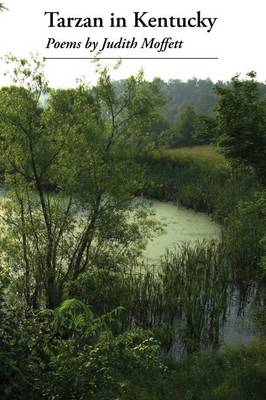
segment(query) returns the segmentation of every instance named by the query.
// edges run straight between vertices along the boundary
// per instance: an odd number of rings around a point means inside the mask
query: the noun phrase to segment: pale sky
[[[157,76],[165,80],[174,79],[186,80],[195,77],[203,79],[209,77],[214,81],[221,80],[228,80],[238,72],[244,74],[254,69],[260,81],[266,81],[266,57],[265,52],[266,22],[266,4],[264,0],[226,0],[222,1],[208,0],[161,1],[137,0],[130,2],[119,0],[99,0],[95,1],[73,0],[4,0],[5,4],[9,10],[0,14],[0,56],[10,53],[27,57],[30,52],[36,52],[45,57],[89,57],[95,54],[84,48],[84,44],[89,36],[91,41],[98,41],[100,47],[105,37],[116,42],[121,37],[129,40],[134,38],[140,45],[145,37],[159,42],[165,37],[171,37],[173,41],[183,41],[182,49],[170,49],[163,53],[159,53],[154,49],[114,49],[103,52],[103,56],[123,57],[218,57],[218,60],[124,60],[121,66],[113,75],[114,79],[126,78],[143,67],[146,78],[150,80]],[[85,77],[91,83],[95,82],[95,66],[89,60],[47,60],[45,70],[51,86],[62,87],[74,86],[77,78]],[[156,28],[133,27],[133,12],[141,12],[147,11],[146,20],[150,17],[195,17],[198,10],[203,17],[218,18],[210,32],[205,28]],[[104,28],[49,28],[49,18],[44,16],[44,11],[59,11],[61,17],[103,17]],[[81,49],[46,49],[48,38],[53,38],[57,41],[81,41]],[[110,16],[112,12],[117,16],[126,17],[127,28],[110,28]],[[0,85],[6,84],[8,80],[2,76],[7,67],[0,63]],[[104,61],[112,66],[113,61]]]

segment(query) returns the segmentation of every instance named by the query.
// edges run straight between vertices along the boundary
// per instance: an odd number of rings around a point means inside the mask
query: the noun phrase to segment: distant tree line
[[[218,103],[218,95],[216,87],[225,89],[232,87],[233,82],[227,82],[219,81],[215,84],[210,78],[202,79],[192,78],[185,82],[179,79],[172,79],[166,82],[159,78],[155,78],[154,81],[159,88],[164,104],[161,108],[160,114],[151,126],[150,134],[156,147],[179,147],[206,144],[211,143],[215,134],[216,122],[214,118],[215,111]],[[266,94],[266,85],[263,83],[257,83],[257,89],[260,96],[265,98]],[[117,81],[116,86],[119,93],[123,88],[123,81]]]

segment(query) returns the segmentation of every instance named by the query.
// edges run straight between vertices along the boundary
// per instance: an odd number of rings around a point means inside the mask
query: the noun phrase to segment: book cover
[[[262,1],[213,2],[209,0],[176,2],[139,0],[129,3],[120,1],[4,0],[0,5],[0,375],[0,398],[4,400],[43,399],[183,400],[195,399],[264,399],[266,394],[266,331],[265,290],[266,249],[266,100],[264,40],[266,7]]]

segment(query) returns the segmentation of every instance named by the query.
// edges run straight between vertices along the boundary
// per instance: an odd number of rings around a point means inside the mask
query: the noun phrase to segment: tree
[[[185,110],[178,117],[174,127],[169,131],[170,139],[170,143],[172,147],[179,146],[190,146],[196,144],[195,135],[197,131],[198,119],[198,115],[195,110],[192,106],[188,105]]]
[[[256,76],[255,72],[250,72],[247,76],[247,80],[240,80],[239,74],[232,78],[231,85],[221,87],[217,85],[216,90],[219,96],[219,100],[217,108],[217,118],[219,130],[218,142],[226,157],[232,160],[238,164],[243,164],[252,167],[259,178],[265,181],[266,173],[266,101],[261,97],[260,84],[255,80]]]
[[[82,82],[77,89],[59,90],[49,90],[42,70],[43,64],[35,57],[30,61],[10,57],[9,61],[16,63],[13,79],[16,86],[0,89],[0,129],[2,152],[2,162],[5,172],[5,184],[8,194],[3,215],[4,227],[2,234],[2,255],[15,274],[19,290],[24,296],[27,304],[35,308],[43,304],[53,309],[60,301],[65,283],[75,278],[93,266],[101,265],[115,267],[136,258],[156,225],[148,218],[149,210],[131,202],[141,182],[141,173],[134,159],[136,152],[146,147],[145,133],[150,123],[150,116],[156,106],[156,87],[146,82],[142,73],[125,81],[123,94],[118,97],[107,69],[100,70],[98,84],[92,89]],[[41,107],[40,98],[49,95],[46,107]]]
[[[216,129],[216,122],[215,118],[207,116],[208,115],[198,115],[197,122],[197,128],[195,133],[193,136],[194,139],[197,144],[209,144],[215,139]]]

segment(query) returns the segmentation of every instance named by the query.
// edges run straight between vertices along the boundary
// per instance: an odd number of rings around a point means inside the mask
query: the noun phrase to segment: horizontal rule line
[[[125,60],[217,60],[220,58],[216,57],[43,57],[44,60],[116,60],[120,59]]]

